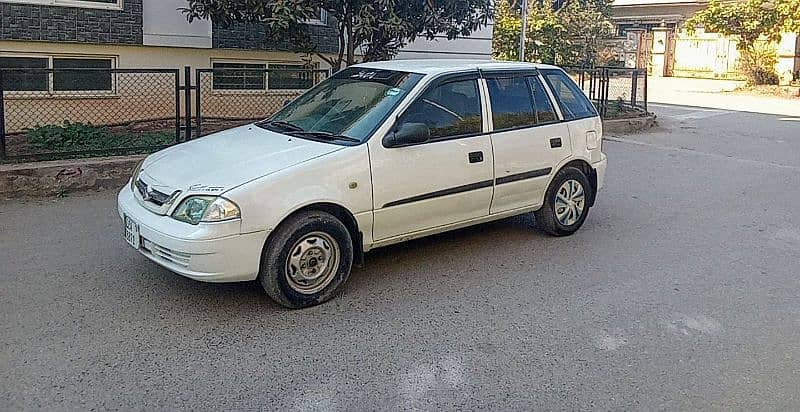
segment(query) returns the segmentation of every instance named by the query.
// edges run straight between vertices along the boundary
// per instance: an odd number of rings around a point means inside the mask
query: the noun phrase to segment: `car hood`
[[[198,193],[221,193],[237,186],[311,159],[342,149],[342,146],[297,138],[266,130],[253,125],[249,125],[228,130],[167,148],[148,157],[143,164],[140,176],[142,180],[166,193],[170,193],[176,190]]]

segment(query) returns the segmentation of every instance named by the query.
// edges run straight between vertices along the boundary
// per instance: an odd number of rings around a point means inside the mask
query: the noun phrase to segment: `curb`
[[[648,114],[647,116],[625,119],[603,120],[603,132],[606,134],[626,134],[635,133],[647,130],[653,127],[655,124],[656,115],[652,114]]]
[[[145,155],[78,159],[0,165],[0,198],[39,197],[57,196],[69,193],[98,190],[117,189],[123,186],[129,179],[136,165]]]

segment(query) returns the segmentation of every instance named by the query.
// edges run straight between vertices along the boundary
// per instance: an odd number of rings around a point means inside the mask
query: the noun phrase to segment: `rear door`
[[[489,96],[493,129],[491,136],[494,150],[495,166],[495,191],[491,207],[491,214],[542,204],[549,178],[557,165],[572,154],[569,129],[566,123],[560,121],[552,102],[541,82],[538,72],[515,72],[484,73]]]

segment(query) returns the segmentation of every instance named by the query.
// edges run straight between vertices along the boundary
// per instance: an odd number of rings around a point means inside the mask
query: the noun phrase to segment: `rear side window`
[[[523,76],[518,77],[511,77],[491,78],[487,79],[487,83],[489,91],[494,129],[496,130],[509,129],[530,126],[537,124],[534,109],[533,99],[526,80]]]
[[[422,96],[412,103],[401,118],[399,123],[425,123],[429,127],[432,139],[439,139],[478,134],[482,132],[481,106],[476,78],[468,80],[458,80],[444,83],[426,91]]]
[[[537,124],[554,122],[557,121],[557,117],[551,101],[538,77],[530,76],[527,79],[533,94],[535,111],[537,116]]]
[[[597,116],[597,112],[594,107],[584,94],[572,80],[566,74],[559,70],[545,70],[543,74],[560,105],[565,119],[570,120],[583,118]]]

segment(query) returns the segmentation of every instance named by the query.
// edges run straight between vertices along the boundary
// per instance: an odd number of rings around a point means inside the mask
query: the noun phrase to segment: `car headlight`
[[[136,187],[135,184],[138,179],[140,173],[145,159],[140,160],[134,169],[133,174],[131,178],[131,190],[136,191]]]
[[[201,222],[218,222],[240,218],[241,215],[238,206],[225,198],[213,196],[191,196],[183,200],[173,213],[172,217],[180,221],[195,225]]]

